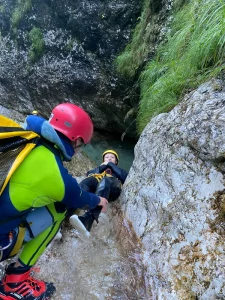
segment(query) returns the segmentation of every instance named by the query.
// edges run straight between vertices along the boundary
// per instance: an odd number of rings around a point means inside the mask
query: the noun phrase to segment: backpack
[[[1,195],[10,179],[12,175],[20,164],[24,159],[37,144],[40,139],[40,137],[37,133],[23,129],[21,125],[10,119],[0,114],[0,176],[0,195]]]

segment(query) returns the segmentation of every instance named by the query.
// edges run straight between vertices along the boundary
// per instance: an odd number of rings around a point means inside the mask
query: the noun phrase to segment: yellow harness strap
[[[20,250],[22,246],[25,234],[26,228],[27,227],[20,227],[19,225],[18,229],[19,228],[17,239],[17,240],[9,256],[10,257],[12,257],[16,255]]]
[[[96,173],[97,174],[91,174],[87,176],[89,177],[93,176],[94,177],[98,180],[99,183],[103,178],[103,177],[108,176],[109,177],[113,177],[113,176],[109,174],[105,171],[104,172],[100,174]]]

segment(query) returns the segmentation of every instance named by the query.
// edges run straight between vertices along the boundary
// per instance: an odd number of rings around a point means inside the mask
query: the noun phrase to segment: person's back
[[[40,145],[31,152],[23,161],[14,173],[0,198],[1,200],[0,220],[3,222],[4,218],[9,215],[11,217],[15,216],[16,219],[6,223],[0,227],[0,235],[7,233],[12,227],[12,223],[17,226],[20,222],[21,217],[20,213],[24,214],[32,208],[40,207],[47,205],[51,202],[61,201],[63,199],[64,185],[60,171],[63,166],[61,160],[54,155],[51,151],[44,146]]]

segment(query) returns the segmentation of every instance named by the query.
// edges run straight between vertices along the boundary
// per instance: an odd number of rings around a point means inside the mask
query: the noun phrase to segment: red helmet
[[[49,122],[55,130],[59,131],[72,141],[74,141],[78,138],[82,138],[84,143],[86,144],[90,142],[93,132],[93,125],[92,121],[87,113],[81,108],[76,105],[69,103],[63,103],[58,105],[54,108],[50,117]]]

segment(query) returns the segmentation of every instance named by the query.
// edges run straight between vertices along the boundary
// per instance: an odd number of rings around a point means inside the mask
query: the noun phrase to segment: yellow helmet
[[[38,115],[38,111],[34,110],[32,111],[32,115]]]
[[[109,150],[104,151],[102,155],[103,160],[104,162],[104,157],[107,153],[111,153],[114,154],[117,160],[117,165],[119,161],[119,157],[117,153],[118,152],[116,152],[113,150],[109,149]]]

